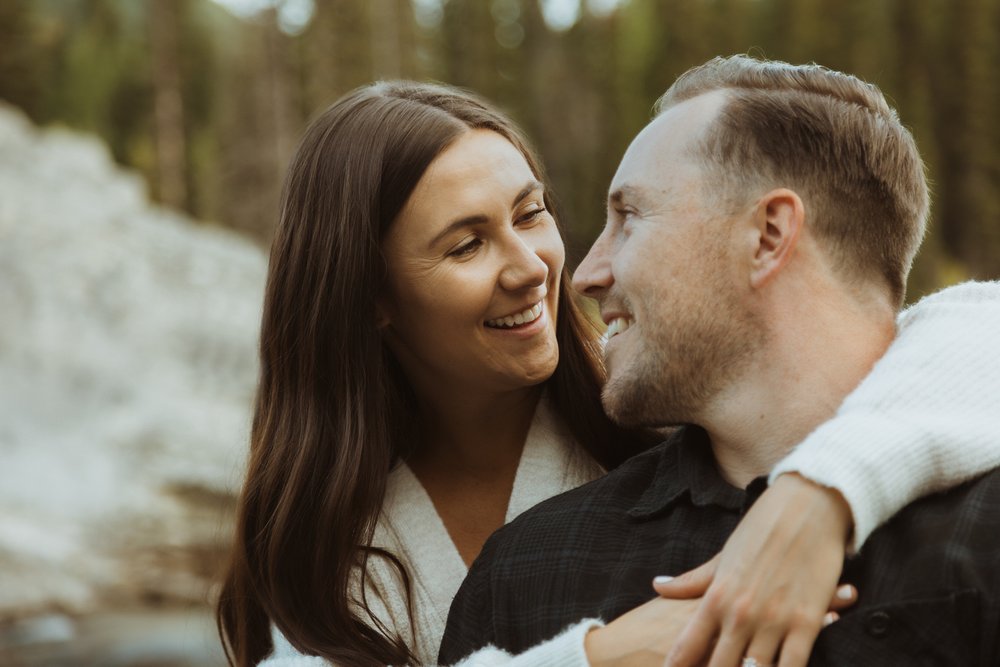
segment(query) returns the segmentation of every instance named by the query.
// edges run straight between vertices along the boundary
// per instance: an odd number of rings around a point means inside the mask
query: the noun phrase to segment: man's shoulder
[[[938,590],[958,590],[964,587],[982,588],[994,605],[1000,606],[1000,528],[1000,469],[996,469],[950,489],[928,495],[913,502],[873,533],[861,550],[857,562],[847,564],[847,572],[856,571],[865,581],[870,593],[890,599],[911,594],[923,594]]]
[[[948,489],[929,494],[914,501],[905,507],[894,520],[908,518],[929,513],[940,514],[961,510],[971,518],[1000,521],[1000,467],[987,472]],[[892,525],[892,519],[888,525]]]
[[[809,665],[877,664],[996,665],[1000,649],[996,630],[1000,625],[1000,493],[1000,470],[995,470],[946,491],[931,494],[912,503],[872,534],[858,556],[845,563],[844,581],[856,584],[862,595],[857,605],[842,612],[842,618],[820,634]]]
[[[1000,532],[1000,467],[951,488],[926,495],[909,504],[873,533],[861,550],[861,557],[873,557],[888,551],[904,549],[899,555],[937,551],[948,554],[952,548],[983,543],[990,548],[983,555],[1000,556],[1000,542],[995,538]]]

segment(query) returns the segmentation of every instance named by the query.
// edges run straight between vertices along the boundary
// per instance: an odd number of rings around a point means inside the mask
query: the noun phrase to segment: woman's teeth
[[[608,325],[605,337],[609,340],[614,336],[627,330],[631,325],[631,320],[623,317],[616,317]]]
[[[510,328],[535,321],[541,314],[543,305],[539,302],[530,308],[516,314],[500,318],[489,320],[485,322],[485,326],[496,328]]]

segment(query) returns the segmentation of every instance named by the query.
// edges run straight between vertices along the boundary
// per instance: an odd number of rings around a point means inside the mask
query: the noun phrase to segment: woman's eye
[[[482,241],[477,238],[473,238],[462,244],[447,254],[452,257],[463,257],[471,254],[482,245]]]
[[[538,207],[530,210],[518,218],[517,222],[522,224],[532,222],[547,210],[544,206],[538,206]]]

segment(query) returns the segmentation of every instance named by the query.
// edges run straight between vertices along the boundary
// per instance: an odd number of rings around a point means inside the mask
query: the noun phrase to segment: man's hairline
[[[672,108],[708,95],[718,94],[721,100],[712,117],[705,120],[699,135],[693,136],[683,150],[685,157],[698,166],[702,173],[700,184],[705,189],[716,185],[715,196],[720,197],[727,210],[723,213],[727,218],[755,198],[753,191],[757,189],[751,182],[763,187],[763,180],[760,176],[750,179],[743,178],[712,156],[708,143],[720,130],[720,124],[724,115],[738,99],[737,92],[745,88],[731,85],[719,85],[701,91],[689,97],[674,101],[662,107],[658,102],[655,109],[654,121]]]
[[[730,85],[706,90],[692,96],[673,102],[667,106],[660,106],[659,101],[654,108],[654,115],[643,129],[647,129],[665,113],[671,109],[705,96],[717,93],[721,94],[723,102],[716,108],[713,116],[705,121],[698,134],[690,137],[680,151],[684,159],[690,159],[702,172],[702,183],[709,172],[716,167],[711,159],[707,150],[706,141],[716,127],[723,113],[735,98],[730,94],[735,90]],[[622,192],[633,191],[644,195],[649,188],[633,182],[626,182],[613,189],[609,189],[607,200],[609,207],[615,200],[617,195]],[[659,189],[673,188],[673,184],[667,184]]]

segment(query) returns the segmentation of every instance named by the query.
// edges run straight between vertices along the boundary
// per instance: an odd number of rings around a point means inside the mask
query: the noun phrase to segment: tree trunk
[[[150,7],[150,29],[152,61],[152,77],[154,92],[154,117],[156,148],[157,193],[159,201],[166,205],[179,209],[186,209],[187,204],[186,171],[186,148],[178,46],[179,36],[179,4],[174,0],[153,0]]]

